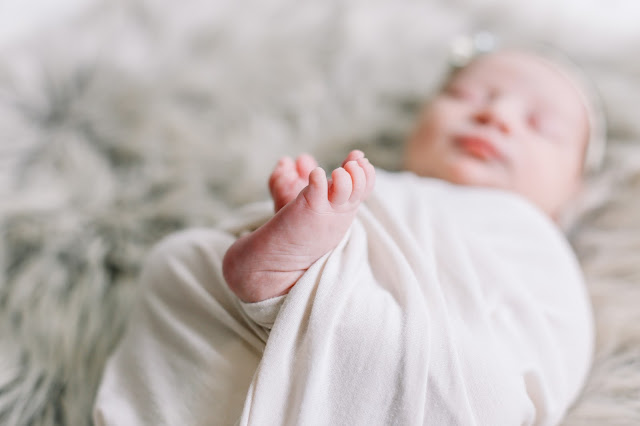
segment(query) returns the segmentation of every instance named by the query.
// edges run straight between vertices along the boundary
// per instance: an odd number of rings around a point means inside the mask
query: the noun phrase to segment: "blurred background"
[[[361,148],[378,168],[399,169],[403,146],[422,103],[436,90],[446,68],[451,39],[485,29],[506,40],[552,43],[578,61],[600,90],[609,120],[609,147],[602,174],[589,178],[586,193],[576,210],[577,222],[570,236],[584,269],[594,305],[598,335],[595,365],[585,390],[564,425],[640,425],[640,119],[640,2],[631,0],[205,0],[0,0],[0,425],[90,425],[91,406],[105,361],[118,341],[137,296],[137,273],[149,248],[168,233],[192,226],[214,226],[242,205],[267,198],[266,179],[279,156],[311,152],[327,170],[337,165],[352,148]]]
[[[63,23],[67,19],[78,13],[96,0],[0,0],[0,46],[5,45],[26,37],[33,33],[48,27]]]

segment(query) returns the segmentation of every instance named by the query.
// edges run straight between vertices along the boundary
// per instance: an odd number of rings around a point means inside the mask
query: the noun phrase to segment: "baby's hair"
[[[450,51],[448,80],[480,56],[505,49],[514,49],[523,50],[545,59],[559,71],[567,76],[576,86],[588,113],[589,132],[584,162],[584,172],[589,173],[597,172],[601,167],[603,162],[606,143],[606,121],[603,104],[595,85],[579,65],[564,52],[560,51],[557,47],[541,43],[522,43],[505,45],[489,32],[480,32],[470,36],[464,36],[456,37],[452,42]]]

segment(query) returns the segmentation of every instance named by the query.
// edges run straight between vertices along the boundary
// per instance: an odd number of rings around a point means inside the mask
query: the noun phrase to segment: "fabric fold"
[[[496,190],[461,187],[404,173],[390,174],[379,171],[376,189],[339,245],[312,265],[287,295],[255,304],[242,304],[228,289],[220,275],[222,255],[243,228],[237,225],[232,233],[208,230],[192,231],[163,245],[162,254],[147,266],[145,306],[162,300],[154,309],[140,309],[106,370],[96,404],[97,424],[125,424],[358,425],[556,425],[579,392],[590,365],[593,345],[593,327],[590,306],[578,264],[563,236],[541,212],[519,196]],[[271,215],[266,205],[254,211],[249,230]]]

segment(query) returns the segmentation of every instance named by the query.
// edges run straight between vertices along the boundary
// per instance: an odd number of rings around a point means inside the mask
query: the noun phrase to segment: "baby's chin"
[[[447,181],[454,184],[468,186],[475,186],[497,188],[508,189],[508,180],[504,169],[495,164],[485,162],[472,158],[459,157],[443,165],[433,176]]]

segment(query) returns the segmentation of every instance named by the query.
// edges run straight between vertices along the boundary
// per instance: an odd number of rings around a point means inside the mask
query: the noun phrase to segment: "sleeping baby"
[[[375,169],[362,152],[353,150],[329,178],[310,155],[280,159],[268,182],[276,214],[264,203],[251,205],[221,229],[195,229],[168,237],[151,252],[142,271],[143,295],[120,344],[108,362],[97,397],[94,418],[97,424],[411,425],[557,425],[581,390],[590,367],[594,334],[590,304],[578,263],[557,224],[577,193],[586,169],[592,167],[599,144],[596,105],[574,68],[534,52],[505,48],[477,56],[451,74],[440,92],[426,105],[406,146],[405,172],[391,173]]]

